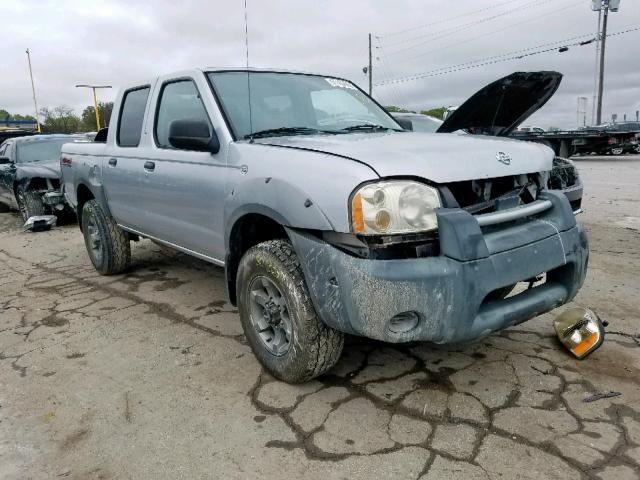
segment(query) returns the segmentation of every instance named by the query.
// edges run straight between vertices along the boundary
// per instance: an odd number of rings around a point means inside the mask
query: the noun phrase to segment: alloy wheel
[[[102,261],[103,251],[103,246],[99,230],[93,218],[89,218],[87,222],[88,246],[90,250],[92,256],[96,263],[100,263]]]
[[[251,325],[268,351],[275,356],[282,356],[289,350],[292,339],[292,323],[289,313],[289,309],[286,299],[280,290],[272,280],[264,276],[258,276],[253,279],[249,286],[249,309]]]

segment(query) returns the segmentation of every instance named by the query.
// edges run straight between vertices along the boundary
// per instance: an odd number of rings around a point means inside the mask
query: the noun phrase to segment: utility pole
[[[598,95],[597,106],[596,123],[600,126],[602,115],[602,103],[604,80],[605,53],[607,30],[607,26],[609,10],[609,0],[603,0],[604,11],[603,14],[600,56],[599,81],[598,88]]]
[[[593,95],[592,100],[592,104],[591,125],[596,125],[596,107],[597,101],[598,79],[598,72],[600,49],[600,37],[601,23],[602,11],[600,8],[598,11],[598,18],[596,40],[596,49],[594,72]]]
[[[370,32],[368,35],[369,59],[368,66],[368,73],[369,87],[368,91],[370,96],[372,96],[373,75],[372,56],[372,36]]]
[[[81,84],[76,86],[76,88],[91,88],[93,92],[93,97],[96,122],[98,132],[101,128],[99,110],[96,93],[96,89],[101,88],[113,88],[109,85],[91,85]]]
[[[26,49],[26,52],[28,60],[29,71],[32,89],[32,92],[35,110],[35,114],[37,125],[37,129],[38,133],[41,133],[41,127],[39,119],[39,113],[36,96],[34,83],[32,71],[32,67],[30,57],[30,53],[29,49]]]

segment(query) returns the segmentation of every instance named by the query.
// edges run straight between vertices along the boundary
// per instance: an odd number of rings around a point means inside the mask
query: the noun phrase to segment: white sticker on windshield
[[[325,78],[325,79],[331,86],[335,87],[351,89],[353,90],[357,90],[357,88],[349,82],[343,80],[332,78]]]

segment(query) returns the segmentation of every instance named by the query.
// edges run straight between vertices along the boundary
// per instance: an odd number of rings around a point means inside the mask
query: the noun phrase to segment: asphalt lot
[[[115,277],[99,277],[90,265],[79,230],[73,224],[39,234],[23,233],[17,212],[0,212],[0,478],[139,479],[182,478],[277,479],[417,479],[606,478],[619,480],[640,478],[640,299],[638,293],[640,265],[640,156],[577,158],[585,185],[585,213],[580,216],[590,235],[591,255],[587,282],[575,302],[593,308],[611,324],[603,347],[585,361],[574,361],[556,342],[549,314],[470,345],[443,348],[425,344],[394,346],[350,338],[341,361],[330,374],[300,387],[279,383],[264,373],[246,345],[235,308],[226,303],[222,270],[182,255],[173,255],[146,241],[134,245],[132,271]],[[587,403],[583,400],[597,392],[620,392],[619,396]]]

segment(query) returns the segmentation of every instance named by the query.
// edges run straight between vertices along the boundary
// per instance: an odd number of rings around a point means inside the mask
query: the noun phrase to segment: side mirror
[[[409,131],[413,131],[413,125],[411,120],[403,118],[395,118],[396,122],[405,130]]]
[[[6,164],[10,164],[12,163],[9,157],[4,156],[0,156],[0,165]]]
[[[175,120],[171,122],[169,129],[169,143],[174,147],[178,149],[209,152],[213,154],[218,153],[220,146],[219,140],[214,130],[209,125],[209,123],[203,120],[192,120],[186,119],[184,120]]]

